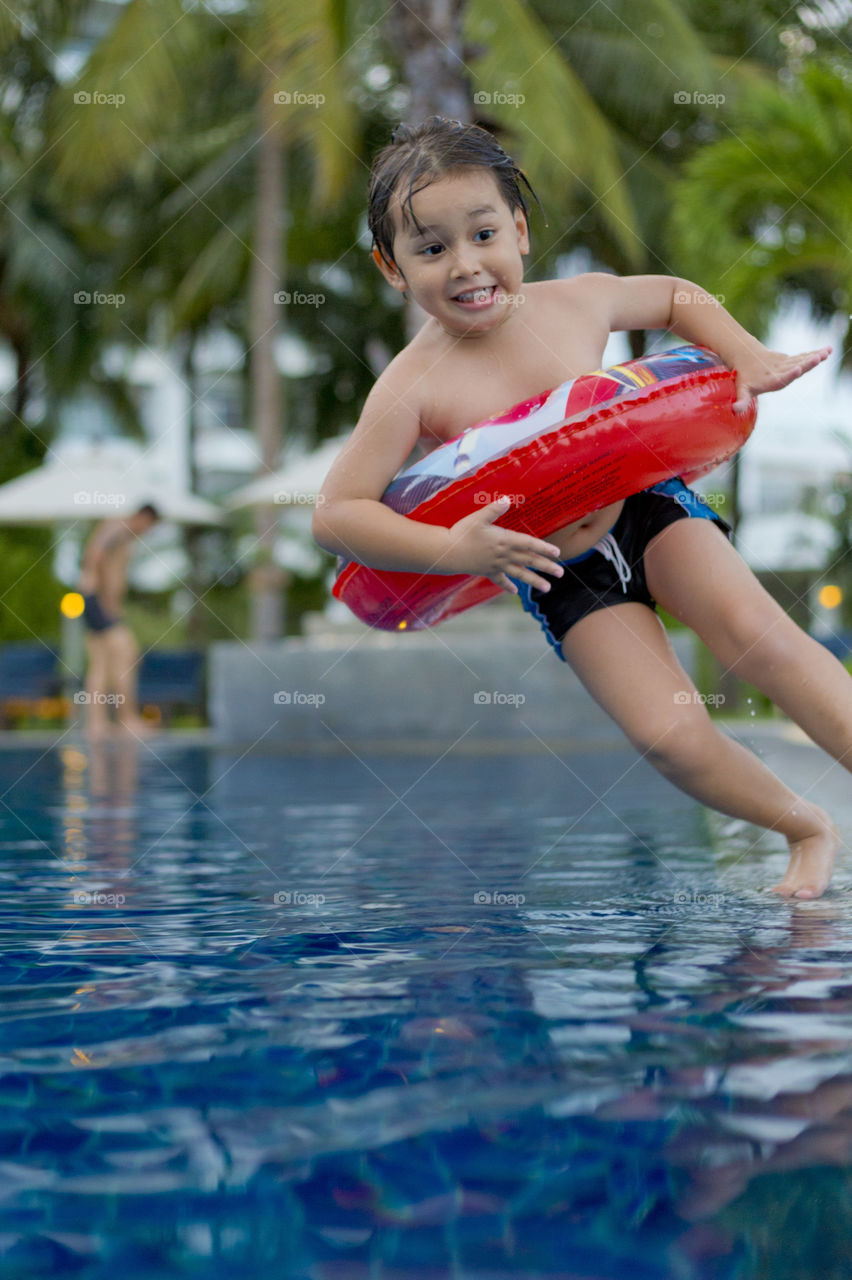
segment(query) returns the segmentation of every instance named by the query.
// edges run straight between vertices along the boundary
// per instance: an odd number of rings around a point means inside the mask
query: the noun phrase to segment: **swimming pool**
[[[160,745],[125,751],[66,743],[48,751],[0,751],[0,873],[3,879],[0,1210],[0,1263],[4,1280],[58,1274],[101,1280],[194,1276],[335,1278],[559,1276],[580,1280],[806,1280],[848,1277],[852,1212],[852,916],[843,877],[822,901],[791,906],[759,892],[786,864],[781,844],[695,807],[625,749],[584,756],[257,756]]]

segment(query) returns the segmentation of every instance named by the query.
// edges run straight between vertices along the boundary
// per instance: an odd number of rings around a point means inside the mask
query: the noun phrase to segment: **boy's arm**
[[[585,278],[593,281],[610,330],[645,328],[668,329],[690,342],[705,346],[716,352],[727,366],[738,373],[734,410],[744,411],[754,395],[782,388],[824,360],[831,351],[830,347],[790,356],[769,350],[738,323],[715,298],[700,286],[680,278],[655,275],[620,277],[596,273]]]
[[[538,576],[532,568],[561,576],[561,568],[555,565],[560,550],[540,539],[494,525],[509,503],[500,500],[484,506],[449,528],[421,523],[394,511],[379,500],[387,486],[409,456],[420,435],[420,420],[411,395],[404,392],[405,384],[383,376],[370,393],[357,427],[334,463],[317,498],[312,525],[314,539],[327,550],[378,569],[441,574],[465,573],[489,577],[506,591],[517,593],[509,575],[547,590],[551,582]]]

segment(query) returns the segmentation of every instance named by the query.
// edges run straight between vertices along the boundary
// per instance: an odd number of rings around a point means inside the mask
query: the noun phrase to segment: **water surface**
[[[96,1280],[166,1277],[317,1277],[569,1277],[574,1280],[848,1279],[852,1194],[852,910],[842,881],[821,902],[789,905],[761,891],[784,871],[783,843],[691,805],[626,749],[586,756],[247,757],[167,745],[124,750],[67,744],[47,752],[0,751],[0,875],[2,879],[2,1035],[0,1039],[0,1263],[4,1280],[61,1273]]]

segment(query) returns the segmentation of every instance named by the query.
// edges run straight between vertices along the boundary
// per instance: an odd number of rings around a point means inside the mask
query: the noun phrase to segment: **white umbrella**
[[[225,501],[230,509],[251,506],[279,505],[284,506],[311,506],[315,504],[318,493],[328,472],[347,440],[348,436],[327,441],[314,453],[297,457],[278,470],[259,477],[231,494]]]
[[[116,441],[99,446],[77,444],[52,453],[43,465],[0,486],[0,524],[46,524],[129,515],[145,502],[154,504],[164,519],[187,524],[222,524],[223,515],[217,506],[191,493],[170,486],[168,476],[150,460],[145,450],[129,441]]]

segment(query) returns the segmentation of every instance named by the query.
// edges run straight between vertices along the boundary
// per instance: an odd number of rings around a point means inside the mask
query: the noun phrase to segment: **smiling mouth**
[[[497,287],[496,285],[485,287],[481,287],[477,289],[466,291],[455,296],[452,300],[463,305],[482,305],[491,302],[496,293]]]

